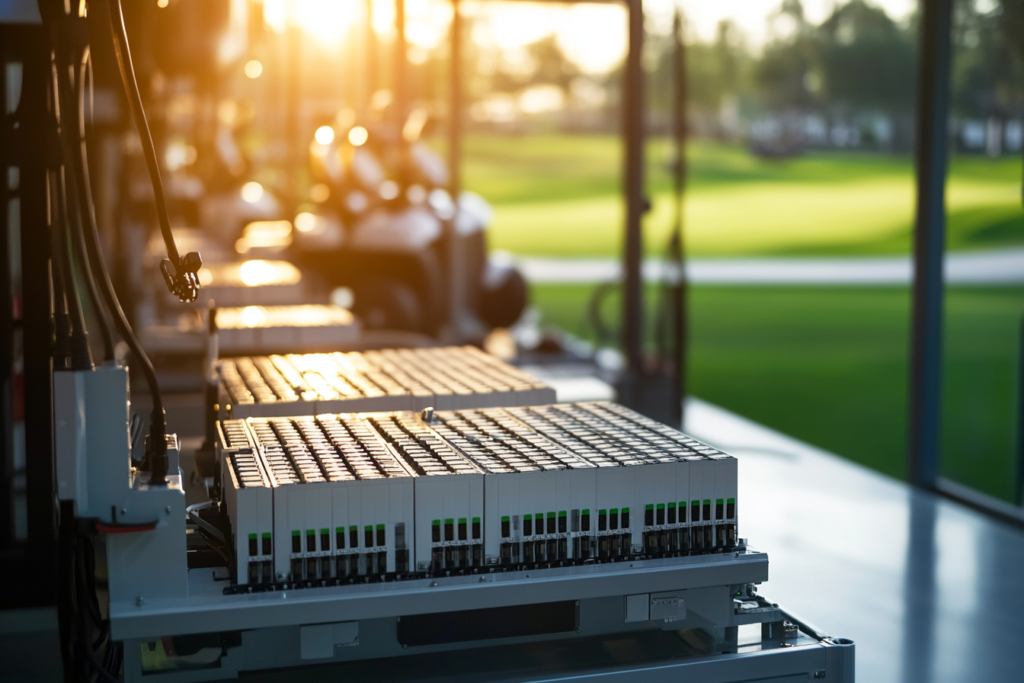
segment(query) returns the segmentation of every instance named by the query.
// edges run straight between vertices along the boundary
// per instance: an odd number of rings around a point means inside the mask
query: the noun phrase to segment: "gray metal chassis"
[[[440,653],[490,652],[491,647],[514,653],[516,648],[571,645],[605,637],[632,638],[641,643],[664,633],[679,633],[678,647],[652,651],[650,658],[588,668],[585,661],[568,673],[561,667],[508,674],[501,670],[466,674],[468,680],[735,681],[853,681],[854,646],[851,642],[828,638],[786,623],[786,615],[774,604],[750,599],[753,586],[768,579],[768,555],[749,549],[725,554],[361,585],[223,596],[224,581],[215,580],[214,569],[189,571],[189,598],[110,603],[112,636],[125,644],[125,678],[129,681],[165,681],[169,683],[235,678],[241,673],[288,668],[291,681],[324,672],[310,664],[329,664],[338,676],[365,660],[408,658],[415,675],[395,673],[382,681],[444,676],[444,671],[430,671],[430,656]],[[401,617],[561,601],[576,601],[576,629],[565,633],[410,647],[400,644],[397,627]],[[169,636],[240,631],[241,645],[229,648],[211,668],[143,673],[143,649]],[[306,649],[310,632],[335,624],[349,635],[312,659]],[[665,604],[666,597],[674,610],[669,618],[648,618],[657,612],[629,613],[627,605]],[[740,641],[739,626],[760,625],[761,638]],[[704,645],[697,650],[687,649],[684,634],[699,633]],[[424,669],[411,664],[423,658]]]

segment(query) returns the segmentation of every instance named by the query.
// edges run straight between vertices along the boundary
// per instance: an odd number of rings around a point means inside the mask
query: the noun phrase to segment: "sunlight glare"
[[[315,138],[318,144],[325,146],[331,144],[335,137],[335,132],[333,128],[325,125],[318,128],[315,132]]]
[[[246,182],[241,189],[241,198],[248,203],[254,204],[260,201],[264,194],[264,190],[261,184],[254,181]]]
[[[247,62],[244,67],[244,74],[250,79],[256,79],[263,73],[263,64],[258,60],[254,59]]]
[[[348,140],[353,146],[358,147],[366,143],[368,139],[368,131],[363,126],[355,126],[348,132]]]

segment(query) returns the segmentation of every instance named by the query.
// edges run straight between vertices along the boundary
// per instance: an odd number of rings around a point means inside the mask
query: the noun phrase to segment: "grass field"
[[[685,220],[690,254],[704,256],[785,254],[828,255],[903,253],[909,249],[914,199],[912,160],[907,156],[844,152],[812,153],[790,160],[760,160],[739,147],[696,141],[688,152],[689,186]],[[621,244],[620,145],[615,136],[551,136],[467,137],[463,175],[466,188],[480,193],[495,205],[495,218],[490,235],[492,247],[519,254],[570,257],[615,255]],[[1024,217],[1020,212],[1021,166],[1020,158],[955,157],[951,164],[948,188],[950,249],[969,249],[1024,243]],[[671,225],[671,179],[667,171],[671,151],[663,139],[649,142],[647,186],[654,206],[645,223],[647,250],[661,250]]]
[[[909,292],[898,288],[784,287],[693,287],[691,294],[691,394],[898,478],[905,477]],[[1012,494],[1016,355],[1024,302],[1024,287],[980,289],[953,289],[948,292],[942,473],[952,478],[1007,500]],[[584,317],[590,286],[534,286],[533,297],[545,320],[583,337],[593,337]]]

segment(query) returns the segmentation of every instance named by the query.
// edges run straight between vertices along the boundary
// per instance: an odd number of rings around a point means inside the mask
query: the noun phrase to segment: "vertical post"
[[[1017,404],[1017,459],[1014,500],[1018,506],[1024,506],[1024,318],[1021,319],[1020,336],[1018,356],[1018,381]]]
[[[461,238],[456,227],[459,197],[461,190],[461,175],[460,171],[462,124],[462,21],[459,0],[452,0],[453,10],[450,39],[450,90],[448,144],[449,189],[455,209],[452,219],[446,222],[446,230],[448,237],[448,299],[447,303],[449,327],[460,343],[465,332],[463,316],[466,293],[465,273],[466,269],[465,257]]]
[[[393,74],[393,98],[395,119],[401,127],[408,113],[407,102],[407,80],[406,76],[407,56],[407,44],[405,30],[405,7],[404,0],[395,0],[395,36]]]
[[[684,208],[684,194],[687,169],[686,165],[687,121],[686,116],[687,100],[686,57],[683,33],[683,14],[677,6],[674,19],[673,30],[675,46],[673,104],[673,125],[675,137],[676,164],[674,169],[675,211],[675,223],[670,256],[672,261],[671,270],[675,279],[672,288],[672,316],[673,330],[672,365],[676,370],[672,379],[673,408],[676,412],[676,423],[682,426],[685,420],[685,402],[687,393],[688,317],[687,285],[685,265]]]
[[[10,280],[6,282],[7,305],[11,305],[11,323],[18,317],[13,306],[20,308],[20,329],[23,366],[21,403],[24,417],[25,493],[27,520],[27,541],[23,545],[5,529],[0,539],[9,584],[18,586],[18,590],[5,592],[0,599],[0,608],[54,605],[57,579],[56,550],[57,526],[54,475],[52,393],[52,332],[53,318],[50,258],[49,198],[47,184],[50,132],[54,119],[49,104],[50,61],[46,34],[39,24],[4,24],[0,26],[0,64],[19,62],[23,68],[17,109],[0,93],[0,109],[6,116],[0,119],[0,148],[9,153],[5,165],[1,167],[5,201],[2,206],[0,258],[5,261],[4,274],[10,276],[12,242],[20,241],[20,293],[12,290]],[[8,345],[12,343],[18,326],[13,324],[0,331]],[[8,213],[8,203],[15,194],[21,211]],[[11,502],[13,486],[0,499],[5,505]],[[4,386],[8,399],[15,399],[14,386]],[[12,368],[4,368],[5,379],[13,384]],[[9,176],[8,167],[17,168],[16,185]],[[0,82],[8,93],[5,68]],[[4,354],[5,362],[13,356],[14,347]],[[5,477],[2,485],[9,486],[12,482]],[[20,213],[16,221],[8,220]]]
[[[366,24],[366,38],[364,42],[366,53],[366,73],[364,77],[364,82],[366,89],[366,95],[365,99],[358,101],[355,109],[358,114],[360,122],[364,120],[369,100],[381,85],[379,61],[379,42],[373,26],[373,0],[365,0]]]
[[[914,238],[914,264],[910,393],[908,479],[916,486],[933,488],[937,482],[940,438],[942,346],[944,291],[943,267],[945,231],[944,197],[947,156],[946,150],[951,53],[951,25],[953,0],[922,0],[922,8],[917,90],[916,141],[916,172],[917,196]]]
[[[643,372],[643,304],[642,259],[643,255],[642,224],[643,207],[644,119],[642,52],[643,48],[643,12],[641,0],[626,0],[628,12],[628,51],[624,76],[623,127],[624,149],[624,186],[626,198],[626,217],[623,265],[624,284],[622,341],[628,372],[637,377]]]
[[[288,196],[286,197],[288,216],[294,216],[300,201],[298,185],[299,172],[303,161],[302,156],[308,141],[301,139],[299,102],[301,94],[301,74],[302,34],[293,4],[289,4],[289,17],[285,32],[286,38],[285,98],[285,131],[287,166],[287,181],[286,185]]]

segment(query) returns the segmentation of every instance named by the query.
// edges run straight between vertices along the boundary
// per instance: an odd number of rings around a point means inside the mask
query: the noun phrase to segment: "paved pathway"
[[[865,286],[876,285],[908,285],[912,277],[912,263],[910,257],[886,256],[882,257],[777,258],[695,258],[688,261],[687,273],[692,282],[703,284],[744,284],[835,285]],[[958,285],[999,285],[1024,283],[1024,248],[948,254],[946,261],[946,281]],[[616,259],[573,259],[521,258],[520,262],[528,280],[535,283],[594,283],[618,279],[621,264]],[[658,260],[648,260],[644,267],[644,277],[652,281],[660,279],[663,266]]]

